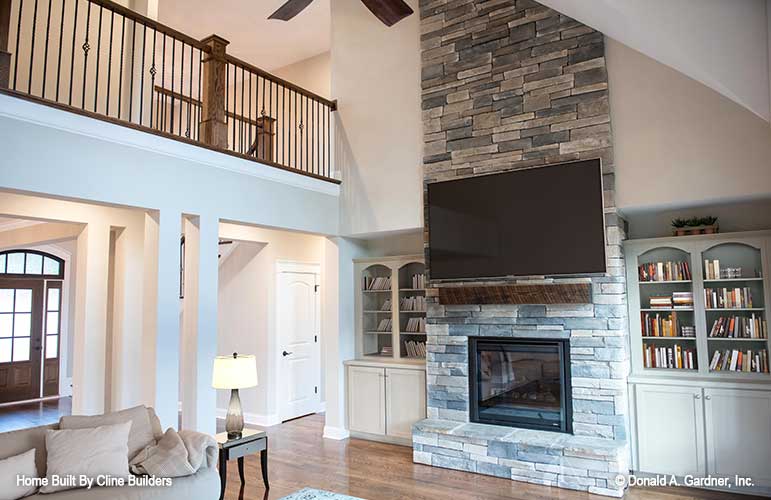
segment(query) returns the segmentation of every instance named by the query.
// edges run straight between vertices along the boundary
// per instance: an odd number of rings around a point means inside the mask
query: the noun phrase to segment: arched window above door
[[[34,250],[27,250],[18,249],[0,252],[0,277],[25,278],[64,279],[64,263],[63,259],[47,253]]]

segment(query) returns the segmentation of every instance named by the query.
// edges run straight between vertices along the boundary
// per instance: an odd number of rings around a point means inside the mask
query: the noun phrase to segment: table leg
[[[237,459],[238,463],[238,469],[241,482],[241,484],[245,484],[244,467],[244,457],[240,457]]]
[[[223,500],[225,494],[227,474],[227,460],[224,454],[220,452],[219,459],[219,471],[221,486],[220,500]]]
[[[261,469],[264,483],[266,490],[270,488],[268,478],[268,451],[266,445],[266,449],[262,450],[260,459],[261,461]]]

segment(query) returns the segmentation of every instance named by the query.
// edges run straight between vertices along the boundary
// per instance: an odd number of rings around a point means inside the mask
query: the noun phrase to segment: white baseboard
[[[342,440],[346,439],[351,435],[347,429],[339,427],[325,426],[323,432],[323,438],[335,440]]]
[[[250,413],[244,412],[244,423],[252,425],[256,425],[260,427],[268,427],[280,424],[281,422],[280,418],[278,414],[266,414],[268,415],[260,414]],[[227,410],[219,407],[216,411],[216,415],[218,419],[225,419],[227,414]]]
[[[319,408],[317,412],[315,413],[325,413],[326,411],[326,402],[322,402],[319,404]]]

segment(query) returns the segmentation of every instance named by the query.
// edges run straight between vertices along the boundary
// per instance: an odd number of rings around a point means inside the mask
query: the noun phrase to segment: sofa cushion
[[[46,446],[48,455],[47,466],[47,475],[48,483],[39,489],[41,493],[49,493],[62,490],[81,487],[81,484],[54,484],[54,475],[60,478],[84,476],[95,479],[101,476],[109,476],[114,478],[129,477],[127,454],[127,445],[132,422],[125,422],[119,424],[84,429],[46,430]]]
[[[0,433],[0,459],[6,458],[20,454],[35,448],[35,462],[38,473],[41,477],[45,475],[46,471],[46,463],[47,457],[45,443],[45,434],[48,429],[57,429],[58,425],[49,425],[14,431]]]
[[[137,406],[128,409],[101,415],[84,416],[80,415],[66,416],[61,417],[59,424],[60,429],[83,429],[131,422],[131,430],[129,436],[127,458],[130,459],[156,439],[154,426],[151,420],[150,410],[144,406]],[[154,411],[151,416],[155,416]]]
[[[26,452],[15,456],[0,460],[0,500],[16,500],[31,494],[37,489],[35,485],[26,486],[17,484],[17,479],[20,475],[32,479],[38,478],[37,469],[35,463],[35,450],[31,449]]]

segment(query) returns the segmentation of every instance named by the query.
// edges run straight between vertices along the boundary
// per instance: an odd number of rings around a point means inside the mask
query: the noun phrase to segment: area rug
[[[303,489],[284,497],[279,500],[363,500],[359,498],[311,488],[305,488]]]

